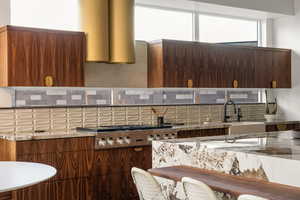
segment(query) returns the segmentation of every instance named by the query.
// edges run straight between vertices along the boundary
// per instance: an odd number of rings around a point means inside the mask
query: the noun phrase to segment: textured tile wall
[[[199,89],[195,88],[191,89],[183,88],[115,88],[69,88],[65,87],[59,88],[35,87],[14,87],[12,88],[0,88],[0,107],[10,108],[15,107],[50,107],[73,106],[109,106],[116,105],[120,106],[131,105],[135,106],[142,105],[177,105],[210,104],[224,104],[226,97],[233,99],[237,103],[257,103],[261,102],[262,90],[258,89]]]
[[[93,107],[71,108],[45,108],[23,109],[0,109],[0,133],[20,133],[36,131],[40,130],[51,131],[69,130],[77,127],[88,126],[122,125],[127,124],[133,125],[140,124],[156,124],[156,120],[157,116],[153,113],[150,106],[134,106],[130,107]],[[202,123],[208,120],[213,121],[222,121],[223,117],[223,105],[183,105],[181,106],[152,106],[159,113],[164,113],[167,108],[164,121],[174,123],[197,124]],[[241,105],[243,116],[243,120],[263,120],[264,116],[264,104],[256,104],[254,105]],[[233,114],[233,108],[229,107],[228,114]]]

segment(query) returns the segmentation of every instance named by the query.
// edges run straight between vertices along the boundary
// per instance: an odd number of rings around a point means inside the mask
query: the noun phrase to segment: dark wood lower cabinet
[[[88,178],[81,178],[79,179],[72,179],[56,181],[52,181],[39,184],[16,192],[16,196],[18,200],[92,200],[92,181]]]
[[[189,130],[179,131],[178,134],[178,138],[188,138],[199,137],[214,136],[227,135],[228,133],[228,128],[220,128],[218,129],[205,129],[193,130]]]
[[[4,193],[0,193],[0,200],[9,200],[13,199],[12,194],[11,192],[6,192]]]
[[[1,160],[13,160],[42,163],[50,165],[56,168],[58,172],[56,176],[45,182],[11,193],[0,193],[0,200],[139,200],[135,186],[131,177],[131,168],[136,167],[148,170],[152,165],[152,150],[151,146],[123,148],[110,149],[106,150],[94,150],[94,137],[86,137],[84,138],[74,138],[16,142],[14,141],[0,140],[0,152]],[[8,152],[10,156],[5,156]]]
[[[271,125],[267,125],[266,128],[266,132],[282,131],[293,130],[298,129],[300,128],[300,124],[296,123],[297,124],[283,124]]]
[[[0,140],[0,160],[12,160],[34,162],[47,164],[55,167],[58,172],[56,176],[47,181],[15,192],[0,194],[0,200],[139,200],[137,191],[131,176],[131,168],[136,167],[147,170],[152,167],[152,146],[120,148],[104,150],[94,150],[95,138],[91,137],[84,137],[82,138],[53,139],[47,140],[39,140],[16,142],[14,141]],[[178,138],[185,138],[207,136],[224,135],[228,133],[227,129],[222,129],[196,130],[182,131],[178,133]]]
[[[124,148],[105,150],[95,151],[95,164],[93,169],[94,195],[95,200],[99,199],[104,200],[138,200],[138,194],[135,186],[131,176],[131,168],[136,167],[141,168],[146,170],[152,167],[152,150],[151,146],[145,146],[143,147],[136,147]],[[102,162],[105,160],[110,162]]]

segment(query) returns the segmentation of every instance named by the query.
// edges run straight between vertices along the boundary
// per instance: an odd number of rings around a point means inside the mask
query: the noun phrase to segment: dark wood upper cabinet
[[[84,73],[83,73],[85,57],[85,34],[81,32],[62,31],[28,28],[10,26],[0,27],[0,86],[46,86],[45,79],[47,77],[53,80],[53,86],[84,86]]]
[[[232,46],[220,44],[212,44],[186,41],[164,40],[149,43],[148,83],[148,87],[176,87],[217,88],[232,88],[235,81],[239,88],[271,88],[274,80],[278,88],[291,88],[291,50],[283,49],[237,46]]]

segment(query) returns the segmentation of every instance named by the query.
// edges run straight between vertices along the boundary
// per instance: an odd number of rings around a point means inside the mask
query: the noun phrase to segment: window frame
[[[193,18],[192,27],[192,33],[193,33],[192,37],[192,41],[201,42],[200,40],[200,36],[199,31],[200,33],[199,19],[199,15],[206,15],[211,16],[222,17],[232,19],[241,19],[251,21],[256,21],[257,23],[257,40],[258,46],[261,46],[262,44],[262,27],[261,29],[262,23],[260,19],[251,19],[247,18],[230,16],[226,15],[216,14],[204,13],[206,12],[192,11],[183,9],[173,8],[169,8],[165,7],[148,5],[137,3],[136,2],[135,6],[147,8],[157,9],[162,10],[169,11],[173,11],[184,12],[192,14]]]

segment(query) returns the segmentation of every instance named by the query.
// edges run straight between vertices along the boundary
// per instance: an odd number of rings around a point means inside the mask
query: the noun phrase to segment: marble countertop
[[[54,139],[65,138],[84,137],[93,137],[97,134],[96,133],[86,132],[78,132],[75,130],[68,130],[66,131],[58,131],[44,132],[38,133],[34,132],[22,133],[15,134],[11,133],[5,134],[0,134],[0,138],[12,141],[24,141],[35,140]]]
[[[42,132],[36,133],[38,132],[34,132],[16,133],[18,134],[10,133],[0,133],[0,138],[15,141],[37,140],[48,139],[70,138],[75,137],[92,137],[101,133],[90,132],[78,132],[75,130],[66,130],[64,131],[54,131]],[[231,122],[227,123],[219,122],[213,122],[202,124],[195,124],[187,125],[173,126],[172,130],[180,131],[189,130],[205,129],[209,129],[228,128],[232,126],[239,125],[255,124],[255,123],[259,124],[263,123],[267,125],[286,124],[291,124],[300,123],[300,121],[296,121],[276,120],[278,121],[270,122],[259,121],[245,122]],[[213,138],[224,137],[222,136],[218,136],[216,137],[211,137]],[[171,140],[168,142],[176,141],[178,140]],[[103,132],[100,134],[105,134],[105,132]]]
[[[281,131],[279,132],[269,132],[248,134],[244,134],[229,136],[222,136],[204,137],[198,138],[178,139],[168,140],[162,141],[168,143],[173,143],[179,145],[190,146],[205,146],[205,148],[210,149],[229,152],[241,152],[249,154],[268,156],[282,158],[296,160],[300,160],[300,139],[294,139],[294,134],[296,134],[300,137],[300,131]]]

